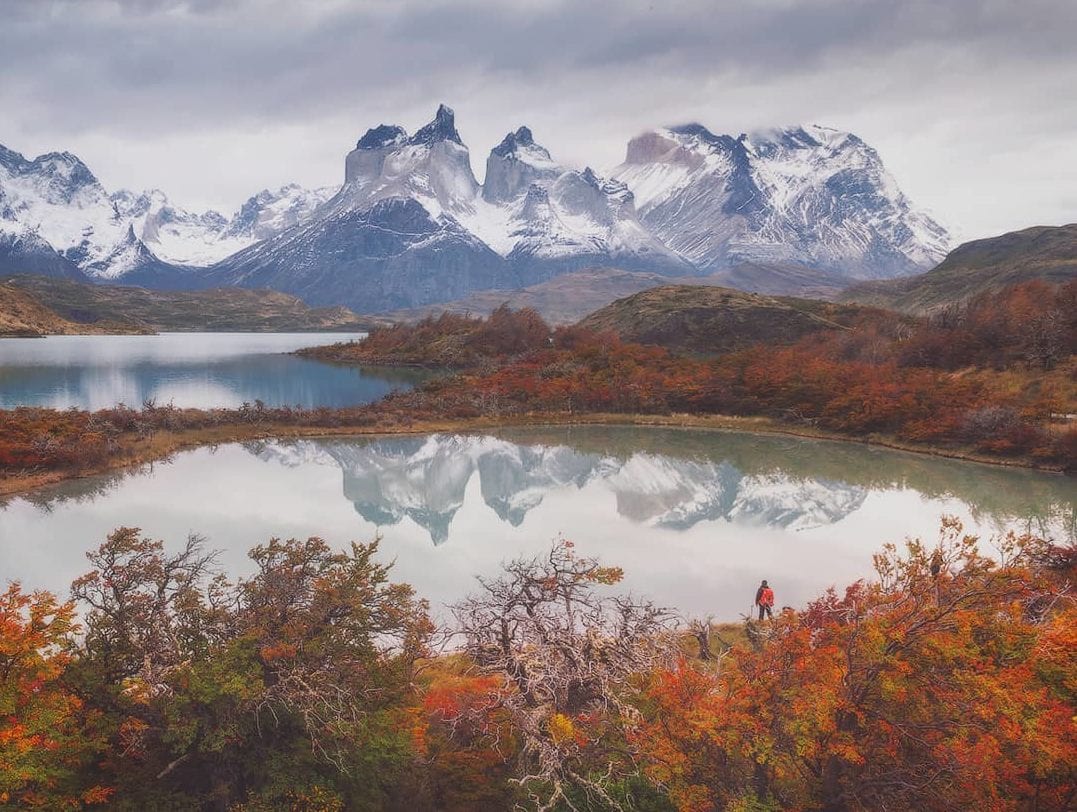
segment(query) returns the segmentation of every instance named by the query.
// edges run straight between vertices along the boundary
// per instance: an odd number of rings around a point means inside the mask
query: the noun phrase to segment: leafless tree
[[[1028,366],[1049,370],[1066,354],[1066,327],[1064,313],[1059,308],[1050,308],[1036,315],[1029,320],[1026,326],[1024,355]]]
[[[520,782],[535,809],[548,810],[560,805],[572,809],[618,809],[620,804],[609,794],[609,783],[637,770],[630,735],[639,717],[629,698],[629,680],[661,665],[670,666],[679,655],[672,613],[631,596],[604,594],[606,588],[622,579],[621,569],[601,566],[596,559],[577,556],[570,541],[559,540],[545,556],[506,563],[501,577],[480,580],[481,590],[453,607],[466,650],[483,673],[501,676],[503,688],[496,698],[497,709],[506,714],[521,743]]]
[[[192,636],[209,632],[208,628],[194,630],[195,616],[204,627],[210,618],[202,609],[202,591],[212,572],[215,553],[205,552],[201,537],[189,536],[183,549],[174,554],[165,554],[162,542],[143,538],[138,528],[119,528],[110,535],[107,542],[88,556],[95,569],[72,584],[72,597],[89,607],[83,644],[93,652],[111,680],[118,682],[137,675],[142,685],[163,691],[169,674],[186,659]]]

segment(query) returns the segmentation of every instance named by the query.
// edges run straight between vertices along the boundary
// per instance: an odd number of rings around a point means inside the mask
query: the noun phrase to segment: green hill
[[[1055,227],[1035,227],[963,244],[950,253],[943,262],[927,273],[909,278],[861,284],[850,288],[839,297],[840,301],[854,302],[888,308],[911,314],[927,314],[966,300],[985,292],[1032,280],[1063,283],[1077,277],[1077,223]]]
[[[618,300],[588,316],[579,325],[593,329],[614,332],[625,340],[708,354],[726,352],[763,341],[771,343],[791,343],[811,333],[823,330],[846,329],[865,310],[859,306],[788,297],[773,297],[720,287],[675,285],[655,288]]]
[[[40,303],[70,322],[90,326],[106,323],[133,325],[149,331],[233,331],[242,332],[367,330],[379,320],[359,317],[344,307],[311,308],[295,296],[267,290],[250,290],[235,288],[194,291],[163,291],[132,287],[82,284],[44,276],[24,275],[7,280],[7,284],[29,294]]]
[[[0,337],[37,337],[48,335],[139,333],[153,332],[150,328],[130,322],[114,322],[102,320],[92,325],[78,323],[67,319],[43,304],[31,293],[7,282],[0,284]]]

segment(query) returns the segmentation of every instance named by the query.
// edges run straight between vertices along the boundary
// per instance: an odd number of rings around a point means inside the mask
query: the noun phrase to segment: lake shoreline
[[[209,446],[266,439],[303,439],[382,436],[398,436],[535,427],[610,426],[676,428],[770,436],[785,436],[871,446],[889,450],[1007,468],[1017,468],[1068,476],[1060,467],[1040,465],[1025,458],[1001,459],[958,449],[911,445],[878,436],[859,438],[809,427],[792,427],[769,418],[682,414],[662,415],[597,413],[588,414],[537,413],[509,418],[480,417],[476,418],[414,421],[403,425],[390,423],[341,427],[301,426],[273,423],[246,425],[226,425],[177,431],[159,431],[148,438],[125,443],[123,452],[99,464],[81,468],[22,474],[0,478],[0,496],[17,496],[67,481],[140,466],[164,459],[178,452]]]

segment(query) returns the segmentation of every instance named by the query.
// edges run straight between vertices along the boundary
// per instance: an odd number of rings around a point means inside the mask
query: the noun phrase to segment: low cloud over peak
[[[1070,101],[1077,74],[1072,38],[1077,28],[1077,6],[1067,0],[915,2],[757,0],[727,7],[709,2],[654,3],[610,0],[581,4],[560,0],[441,2],[286,2],[275,0],[133,0],[52,2],[16,0],[4,4],[0,29],[0,142],[27,154],[66,149],[81,156],[109,187],[162,187],[181,202],[229,209],[256,189],[295,180],[313,186],[340,180],[343,155],[368,128],[385,121],[417,129],[441,99],[454,106],[461,139],[471,147],[476,172],[484,154],[521,121],[543,134],[543,145],[566,162],[621,161],[628,138],[653,127],[698,120],[714,131],[735,133],[773,125],[820,122],[858,133],[879,150],[907,192],[962,236],[978,236],[1028,225],[1077,219],[1069,190],[1077,186],[1077,105]]]

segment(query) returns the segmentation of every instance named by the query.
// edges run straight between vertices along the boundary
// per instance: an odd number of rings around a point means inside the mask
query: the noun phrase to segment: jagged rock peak
[[[19,168],[29,163],[22,154],[14,150],[8,148],[4,145],[0,143],[0,166],[4,166],[13,170],[17,167]]]
[[[406,130],[400,126],[383,124],[373,128],[370,128],[356,144],[356,149],[376,149],[403,144],[408,140]]]
[[[492,153],[500,157],[504,157],[514,154],[521,148],[527,148],[541,152],[547,158],[551,157],[546,149],[535,143],[532,132],[527,126],[521,126],[515,132],[511,132],[506,135],[500,144],[493,149]]]
[[[462,145],[461,137],[455,127],[455,115],[453,110],[444,104],[440,104],[433,120],[421,128],[408,140],[409,144],[417,145],[422,144],[431,144],[441,141],[450,141]]]
[[[31,160],[26,159],[21,153],[0,145],[0,166],[17,175],[34,175],[50,178],[54,181],[74,189],[99,183],[97,179],[85,164],[75,155],[68,151],[44,153]]]
[[[742,134],[736,138],[725,134],[717,135],[699,123],[691,123],[668,128],[670,132],[678,135],[691,137],[711,146],[735,151],[739,148],[743,151],[743,143],[748,136]]]

